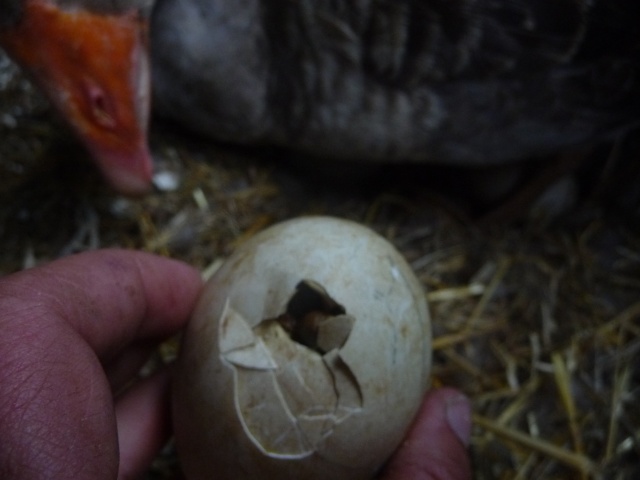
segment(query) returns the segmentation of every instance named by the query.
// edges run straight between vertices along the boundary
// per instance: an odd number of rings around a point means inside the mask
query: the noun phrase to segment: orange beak
[[[31,74],[57,108],[68,121],[87,147],[102,172],[112,186],[123,194],[143,194],[151,187],[152,161],[147,145],[146,131],[148,122],[150,89],[147,40],[147,23],[137,11],[131,11],[121,14],[99,14],[77,9],[66,10],[46,0],[25,0],[24,14],[17,25],[0,31],[0,42],[9,54]]]

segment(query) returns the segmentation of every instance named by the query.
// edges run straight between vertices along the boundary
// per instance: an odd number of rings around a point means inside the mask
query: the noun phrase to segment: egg
[[[187,479],[358,479],[371,478],[402,441],[428,387],[431,362],[431,339],[430,322],[424,291],[406,261],[390,243],[370,229],[350,221],[327,217],[303,217],[278,224],[261,232],[237,248],[206,285],[184,335],[174,373],[173,414],[177,450]]]

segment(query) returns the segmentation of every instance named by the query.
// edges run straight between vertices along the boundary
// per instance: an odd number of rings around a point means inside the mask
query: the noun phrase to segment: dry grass
[[[374,179],[361,189],[359,176],[337,185],[321,174],[293,168],[276,153],[214,147],[158,127],[152,143],[159,167],[177,187],[137,199],[118,197],[102,186],[94,171],[73,160],[86,156],[60,135],[61,127],[51,120],[48,110],[16,76],[1,85],[4,117],[0,125],[0,273],[4,274],[73,252],[112,246],[140,249],[182,259],[204,270],[215,267],[242,241],[273,222],[303,214],[330,214],[363,222],[391,240],[406,256],[425,287],[431,308],[435,336],[433,384],[457,386],[473,399],[475,425],[472,446],[477,479],[640,478],[640,237],[635,222],[604,203],[612,176],[591,183],[591,196],[551,223],[531,216],[520,222],[506,222],[495,216],[485,223],[414,181]],[[159,458],[150,478],[167,478],[175,469],[175,457],[169,452]],[[172,345],[165,345],[164,356],[170,356]]]

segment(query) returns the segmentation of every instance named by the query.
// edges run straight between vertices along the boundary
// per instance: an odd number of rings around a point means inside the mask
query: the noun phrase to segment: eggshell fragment
[[[177,447],[187,479],[265,479],[269,478],[344,479],[370,478],[400,443],[419,406],[427,388],[431,361],[431,338],[428,311],[422,288],[402,256],[384,238],[353,222],[325,217],[304,217],[270,227],[239,247],[207,284],[185,334],[175,373],[173,404]]]

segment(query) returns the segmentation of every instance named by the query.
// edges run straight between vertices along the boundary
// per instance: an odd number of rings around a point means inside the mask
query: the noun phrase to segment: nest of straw
[[[331,172],[339,166],[298,166],[296,157],[282,152],[216,146],[189,137],[166,126],[155,125],[152,145],[160,173],[156,192],[138,200],[121,197],[108,190],[40,96],[25,82],[12,65],[0,58],[0,275],[79,251],[115,246],[139,249],[184,260],[204,271],[215,269],[239,243],[272,223],[303,214],[335,215],[364,223],[388,238],[406,257],[426,289],[434,328],[434,386],[453,385],[472,397],[474,428],[471,450],[477,479],[640,478],[640,235],[638,231],[637,142],[631,135],[613,144],[572,155],[572,161],[553,158],[547,167],[535,165],[535,180],[518,189],[516,195],[479,210],[467,207],[455,190],[463,183],[464,172],[446,172],[453,181],[444,193],[431,188],[426,177],[436,175],[428,169],[412,180],[385,171],[364,181],[361,175],[369,166],[356,166],[356,173],[337,185]],[[577,199],[557,211],[532,203],[554,177],[581,178]],[[148,478],[171,478],[178,463],[170,447],[156,461]],[[175,341],[162,345],[155,362],[169,361],[175,354]]]

